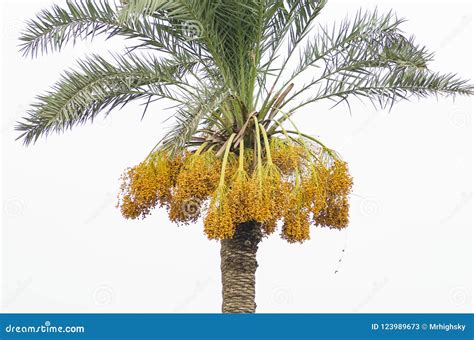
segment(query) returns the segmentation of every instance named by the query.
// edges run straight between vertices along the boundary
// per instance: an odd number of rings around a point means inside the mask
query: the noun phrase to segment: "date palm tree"
[[[257,247],[264,236],[280,228],[282,238],[290,242],[302,242],[310,238],[310,225],[340,229],[347,227],[349,220],[349,198],[352,182],[347,165],[336,152],[317,139],[299,130],[292,120],[293,115],[308,105],[325,100],[348,104],[355,97],[368,100],[378,107],[389,108],[396,102],[414,97],[472,95],[474,87],[453,74],[440,74],[427,69],[433,54],[402,33],[399,26],[404,22],[392,13],[360,12],[336,25],[326,27],[314,25],[326,0],[132,0],[117,2],[110,0],[67,0],[65,7],[55,6],[41,12],[28,23],[20,38],[24,55],[33,57],[55,51],[78,39],[93,39],[97,36],[126,38],[129,43],[124,53],[107,56],[92,55],[80,61],[75,69],[67,71],[50,91],[38,97],[25,118],[17,126],[22,141],[28,145],[53,132],[63,132],[132,102],[142,102],[147,113],[155,101],[163,99],[173,103],[174,125],[157,144],[143,162],[124,171],[118,204],[125,218],[145,218],[157,206],[167,209],[170,220],[179,223],[193,223],[203,216],[206,237],[221,241],[221,257],[223,313],[255,313],[255,280]],[[311,82],[301,82],[302,74],[312,74]]]

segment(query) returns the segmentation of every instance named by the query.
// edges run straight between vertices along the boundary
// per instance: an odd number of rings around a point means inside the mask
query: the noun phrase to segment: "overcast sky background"
[[[33,60],[24,58],[18,53],[18,37],[24,21],[54,2],[49,0],[27,1],[0,2],[1,38],[2,194],[2,309],[6,312],[220,312],[221,296],[219,243],[205,239],[201,221],[195,225],[178,227],[170,223],[164,210],[157,210],[144,221],[126,221],[115,207],[120,175],[124,169],[142,161],[163,133],[163,120],[170,115],[159,103],[152,107],[141,122],[141,109],[136,104],[59,136],[55,135],[28,148],[15,141],[14,122],[24,115],[35,95],[43,92],[57,80],[62,70],[75,65],[75,60],[91,52],[119,51],[123,44],[119,37],[107,42],[99,39],[70,46],[63,51]],[[343,105],[329,111],[330,103],[307,106],[295,118],[305,133],[316,135],[329,146],[338,151],[349,164],[355,183],[351,203],[351,224],[346,231],[313,228],[310,241],[300,245],[289,245],[275,234],[264,240],[258,252],[257,291],[257,312],[470,312],[472,307],[472,143],[472,99],[458,97],[454,103],[452,99],[434,98],[399,103],[390,113],[376,110],[369,104],[352,100],[352,117]],[[464,78],[472,78],[472,1],[352,1],[330,0],[320,17],[322,24],[338,21],[347,15],[353,17],[359,8],[369,9],[378,7],[381,13],[393,9],[408,21],[401,27],[437,54],[430,68],[444,72],[455,72]]]

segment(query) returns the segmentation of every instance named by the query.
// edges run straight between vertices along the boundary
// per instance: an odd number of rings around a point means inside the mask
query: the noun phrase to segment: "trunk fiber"
[[[256,308],[255,297],[255,273],[258,265],[256,257],[258,245],[262,238],[262,232],[259,224],[255,222],[250,222],[237,225],[234,237],[231,239],[221,241],[221,254],[222,292],[223,299],[222,308],[222,313],[255,313]]]

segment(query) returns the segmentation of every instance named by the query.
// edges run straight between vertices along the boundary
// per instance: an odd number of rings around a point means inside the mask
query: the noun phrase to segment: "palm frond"
[[[188,20],[192,19],[192,14],[190,10],[192,5],[190,2],[189,7],[187,1],[149,0],[130,0],[125,2],[125,5],[121,11],[120,17],[122,20],[126,20],[131,17],[138,18],[143,15],[154,15],[166,13],[170,15],[171,18],[179,20]],[[203,1],[208,4],[209,2]]]
[[[331,63],[333,58],[351,54],[358,48],[366,48],[367,50],[357,52],[369,55],[375,54],[389,43],[402,36],[399,26],[405,20],[397,18],[392,12],[382,15],[376,10],[372,12],[365,12],[359,11],[353,20],[347,19],[343,20],[338,27],[334,24],[331,28],[320,26],[319,30],[316,34],[314,39],[309,39],[306,45],[303,49],[298,64],[290,78],[287,82],[291,82],[300,74],[312,66],[316,66],[317,62]]]
[[[282,109],[303,95],[310,93],[310,97],[289,109],[293,112],[310,103],[324,99],[334,100],[337,104],[344,102],[349,105],[348,98],[352,96],[365,97],[382,108],[393,105],[397,100],[413,96],[426,96],[430,94],[452,95],[457,94],[471,94],[472,87],[452,74],[444,75],[428,72],[427,65],[432,58],[432,53],[428,52],[425,47],[417,45],[412,38],[406,38],[398,26],[404,21],[390,13],[381,15],[375,12],[359,12],[353,21],[345,20],[338,26],[334,25],[331,29],[321,27],[316,38],[308,41],[300,56],[299,62],[292,74],[277,93],[281,93],[293,81],[310,67],[317,73],[309,83],[302,84],[274,109]]]
[[[473,94],[473,86],[451,74],[444,75],[429,71],[427,65],[433,55],[398,28],[403,21],[391,13],[380,15],[376,12],[358,12],[353,21],[345,18],[339,26],[319,27],[314,37],[309,35],[319,14],[326,4],[325,0],[67,0],[65,7],[55,6],[38,14],[35,19],[29,21],[21,37],[23,54],[32,56],[60,49],[67,43],[100,35],[132,38],[124,57],[115,55],[112,63],[96,55],[80,62],[78,70],[68,70],[49,92],[39,97],[24,120],[17,127],[25,144],[35,142],[40,136],[62,131],[94,119],[103,110],[110,110],[136,100],[142,100],[147,104],[165,98],[177,103],[176,122],[163,139],[164,147],[175,151],[208,138],[218,144],[231,134],[243,132],[249,117],[258,116],[264,128],[275,129],[274,121],[283,121],[301,107],[325,99],[348,103],[351,97],[364,97],[383,108],[413,96]],[[165,58],[135,54],[134,49],[147,48],[150,53],[163,52]],[[312,80],[305,84],[299,84],[299,76],[309,70],[314,71]],[[278,113],[288,112],[278,120]]]
[[[356,77],[346,74],[342,74],[336,78],[329,79],[316,90],[316,94],[303,101],[289,110],[288,116],[305,106],[311,103],[326,99],[334,101],[336,105],[342,102],[346,102],[351,97],[357,97],[369,99],[374,106],[382,108],[392,107],[394,103],[400,100],[406,100],[412,97],[426,97],[432,95],[452,96],[459,95],[474,95],[474,85],[468,83],[468,81],[460,79],[454,74],[446,74],[434,73],[424,69],[410,68],[399,68],[394,70],[380,69],[376,72],[364,75],[364,77]],[[286,115],[279,120],[280,123],[286,120]],[[278,125],[273,125],[272,131],[276,129]]]
[[[68,70],[47,94],[37,97],[38,101],[33,105],[26,118],[16,126],[21,135],[17,139],[23,139],[25,145],[34,142],[42,135],[47,135],[51,132],[61,132],[76,125],[84,123],[89,120],[93,120],[98,113],[106,108],[110,110],[118,106],[122,106],[133,100],[139,99],[166,98],[180,103],[181,99],[167,86],[175,86],[184,89],[190,85],[180,80],[187,71],[196,65],[196,61],[191,61],[187,64],[177,63],[171,60],[162,60],[152,57],[137,56],[131,53],[127,57],[115,56],[115,65],[101,57],[96,55],[79,62],[79,70]]]
[[[277,83],[288,63],[300,44],[309,32],[315,19],[326,5],[327,0],[321,0],[317,1],[311,0],[290,0],[288,1],[268,1],[265,17],[264,34],[262,41],[261,51],[262,55],[259,66],[260,78],[260,90],[256,97],[257,102],[259,100],[261,92],[265,88],[267,81],[267,77],[275,72],[278,73],[274,81],[274,85]],[[278,56],[285,41],[287,42],[287,51],[281,62],[281,66],[274,66]]]
[[[338,30],[327,31],[323,28],[323,33],[319,35],[320,39],[309,43],[301,57],[301,62],[290,77],[292,81],[310,65],[315,66],[314,70],[323,69],[319,77],[313,77],[312,81],[302,86],[296,91],[282,104],[281,108],[299,96],[324,83],[328,85],[333,83],[336,78],[346,81],[366,78],[373,74],[378,74],[402,68],[412,68],[427,69],[427,64],[432,58],[432,53],[428,52],[425,47],[417,45],[412,38],[404,38],[397,25],[402,22],[394,17],[390,13],[380,18],[375,13],[359,15],[354,24],[345,21]]]
[[[212,120],[212,115],[221,105],[224,100],[228,97],[229,93],[223,88],[218,86],[212,87],[201,88],[196,94],[189,97],[185,103],[180,108],[173,117],[175,121],[161,141],[162,148],[175,152],[180,151],[186,147],[193,137],[197,137],[196,134],[201,126]]]
[[[280,108],[282,108],[289,102],[323,79],[326,75],[333,75],[335,67],[362,61],[372,60],[374,56],[381,48],[389,46],[393,42],[395,37],[402,37],[397,26],[404,21],[397,18],[391,13],[380,16],[376,10],[372,13],[359,11],[353,21],[346,18],[339,26],[334,25],[330,28],[321,26],[315,36],[307,41],[305,46],[301,49],[297,65],[289,77],[275,90],[277,94],[281,92],[301,74],[310,67],[315,71],[322,68],[324,70],[322,77],[315,77],[309,84],[305,84],[285,101]],[[274,87],[276,85],[285,69],[281,69],[274,82]],[[262,119],[270,108],[266,107],[261,116]],[[269,96],[263,104],[268,107]]]
[[[100,35],[105,35],[107,39],[116,36],[122,36],[128,39],[135,39],[139,45],[155,49],[169,54],[192,53],[193,50],[185,49],[180,42],[178,37],[172,34],[159,19],[147,16],[143,16],[135,20],[124,20],[119,17],[120,5],[113,1],[103,0],[67,0],[65,8],[55,5],[49,9],[45,9],[36,16],[36,18],[28,21],[25,28],[20,37],[22,54],[35,57],[39,54],[45,54],[51,51],[59,51],[69,42],[75,43],[79,39],[93,38]]]
[[[192,48],[196,49],[199,47],[211,56],[227,87],[236,95],[242,98],[250,110],[253,105],[253,95],[256,73],[257,56],[255,52],[258,47],[261,36],[263,17],[265,9],[261,0],[235,1],[193,0],[130,0],[122,11],[121,16],[126,20],[140,17],[144,15],[151,15],[166,21],[176,31],[186,37],[186,32],[191,27],[197,31],[196,36],[190,39]]]

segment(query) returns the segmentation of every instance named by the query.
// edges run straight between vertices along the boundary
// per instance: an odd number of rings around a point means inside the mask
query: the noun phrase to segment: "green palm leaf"
[[[96,55],[79,62],[79,70],[67,71],[48,93],[38,97],[38,101],[32,107],[27,117],[16,128],[23,133],[19,136],[27,144],[35,141],[42,135],[46,135],[52,132],[59,132],[90,120],[106,108],[110,110],[118,106],[122,106],[133,100],[142,99],[165,98],[180,103],[182,102],[177,92],[167,87],[176,87],[189,92],[191,88],[185,81],[184,77],[187,72],[196,66],[196,61],[189,61],[185,64],[167,60],[159,60],[152,57],[146,58],[130,54],[126,57],[115,56],[115,64],[109,62],[102,57]]]
[[[29,21],[21,37],[23,54],[34,56],[62,48],[65,44],[101,34],[107,37],[120,36],[132,39],[125,56],[114,55],[114,63],[95,55],[79,63],[79,70],[66,72],[50,91],[40,97],[17,128],[26,144],[36,141],[40,136],[62,131],[95,118],[103,110],[110,110],[136,100],[149,104],[158,99],[167,99],[176,103],[175,125],[162,141],[167,148],[184,148],[194,139],[201,140],[208,138],[222,142],[233,133],[252,134],[252,129],[246,129],[246,123],[255,112],[265,127],[273,131],[277,128],[269,123],[275,119],[283,121],[304,106],[324,99],[348,103],[351,97],[366,98],[381,107],[391,106],[400,99],[408,99],[413,96],[473,94],[473,86],[453,75],[433,73],[428,67],[432,54],[403,34],[399,26],[404,22],[392,13],[382,15],[377,12],[359,12],[353,20],[345,19],[338,25],[311,30],[327,1],[299,0],[259,0],[237,1],[215,0],[132,0],[117,2],[110,0],[66,0],[66,7],[54,6]],[[301,83],[300,76],[308,72],[314,76],[308,83]],[[148,56],[132,51],[138,48],[148,48]]]

